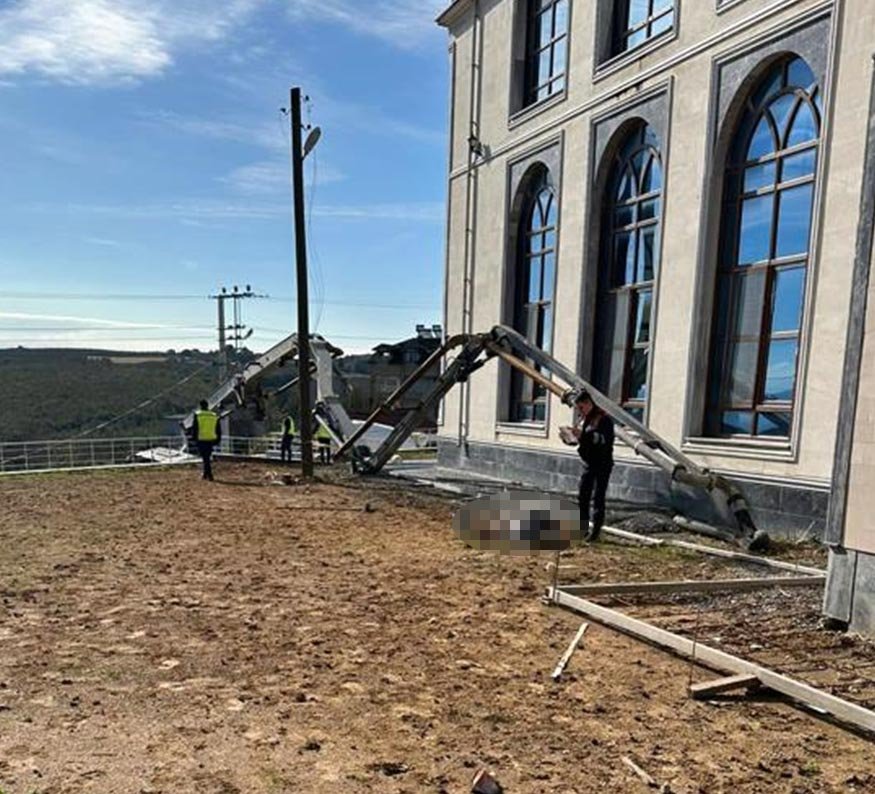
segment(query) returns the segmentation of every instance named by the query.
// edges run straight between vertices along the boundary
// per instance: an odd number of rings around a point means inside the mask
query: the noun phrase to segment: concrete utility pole
[[[217,301],[218,311],[218,332],[220,356],[220,369],[219,382],[223,383],[227,380],[229,371],[229,362],[227,349],[229,338],[227,332],[231,332],[230,339],[234,344],[235,350],[239,349],[240,342],[250,337],[253,331],[242,324],[241,301],[245,299],[264,298],[268,296],[255,294],[250,285],[246,285],[245,291],[241,291],[235,284],[231,293],[223,286],[219,294],[210,296],[210,298]],[[228,299],[233,301],[233,322],[230,326],[226,324],[226,314],[225,303]]]
[[[292,183],[294,207],[298,325],[299,364],[298,370],[300,391],[299,396],[302,474],[306,478],[312,478],[314,474],[311,390],[308,297],[308,274],[305,229],[305,205],[303,168],[304,152],[302,138],[303,129],[301,113],[301,89],[296,87],[292,89],[290,99]]]

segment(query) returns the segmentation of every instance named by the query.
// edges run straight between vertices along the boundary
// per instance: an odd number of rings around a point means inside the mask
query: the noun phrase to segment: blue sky
[[[250,345],[260,350],[295,327],[287,123],[278,109],[288,105],[289,86],[299,84],[309,94],[312,123],[323,127],[323,138],[306,167],[310,198],[311,314],[318,331],[348,350],[365,350],[381,340],[407,337],[418,322],[440,323],[444,245],[447,94],[446,38],[432,20],[443,3],[427,0],[133,0],[0,0],[0,148],[3,152],[0,186],[0,346],[75,346],[150,349],[214,347],[215,303],[204,299],[136,299],[130,296],[207,296],[223,285],[248,284],[273,299],[246,303],[244,319],[257,330]]]

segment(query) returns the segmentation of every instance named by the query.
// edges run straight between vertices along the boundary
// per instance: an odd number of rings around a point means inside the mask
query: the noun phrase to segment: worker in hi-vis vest
[[[221,428],[218,414],[210,410],[206,400],[201,400],[200,409],[195,412],[195,419],[193,429],[193,439],[196,443],[203,462],[203,479],[213,482],[212,459],[214,447],[221,442]]]
[[[320,463],[327,464],[331,463],[331,435],[327,428],[320,422],[317,422],[315,437],[318,446]]]
[[[292,445],[295,432],[295,425],[291,416],[287,415],[284,419],[282,425],[281,454],[281,462],[286,462],[291,463],[292,459]]]

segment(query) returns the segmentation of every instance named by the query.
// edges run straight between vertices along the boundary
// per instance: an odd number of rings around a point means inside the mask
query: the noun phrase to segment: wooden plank
[[[572,656],[583,637],[587,629],[589,624],[584,621],[570,644],[553,671],[552,676],[554,682],[559,680]]]
[[[693,699],[705,699],[714,695],[743,688],[756,688],[762,685],[758,677],[747,674],[736,675],[694,684],[690,686],[690,693]]]
[[[769,669],[719,650],[707,646],[586,600],[557,588],[558,592],[550,594],[557,603],[603,624],[671,651],[682,657],[693,659],[699,664],[729,675],[746,674],[757,677],[763,686],[780,693],[809,707],[827,713],[839,721],[875,734],[875,712],[837,697],[804,683],[788,678]]]
[[[789,588],[822,587],[825,582],[825,577],[808,575],[793,577],[780,577],[721,580],[697,580],[654,582],[633,582],[563,585],[561,589],[565,592],[581,596],[651,594],[696,593],[752,591],[784,587]]]
[[[623,756],[621,759],[624,765],[631,771],[644,783],[651,788],[657,788],[658,784],[656,780],[627,756]]]
[[[668,546],[757,565],[779,570],[789,571],[799,574],[808,574],[814,576],[826,576],[826,570],[760,556],[677,540],[665,538],[654,538],[611,527],[604,527],[602,531],[606,535],[633,541],[643,545],[656,546]]]

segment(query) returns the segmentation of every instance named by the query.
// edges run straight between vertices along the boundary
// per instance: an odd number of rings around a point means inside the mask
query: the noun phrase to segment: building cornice
[[[437,24],[443,27],[448,28],[457,22],[473,3],[473,0],[454,0],[436,19]]]

